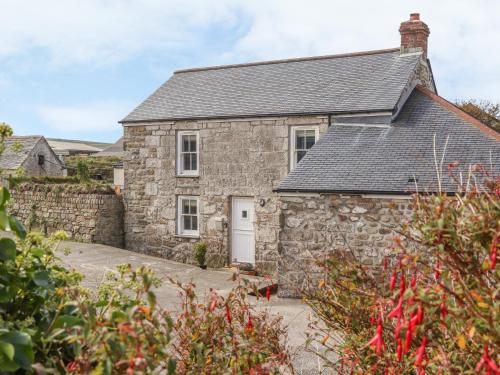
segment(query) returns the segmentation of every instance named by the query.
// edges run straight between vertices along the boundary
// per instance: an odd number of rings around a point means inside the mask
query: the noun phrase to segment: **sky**
[[[429,54],[439,94],[450,100],[476,98],[500,102],[500,0],[494,0],[183,0],[0,0],[0,122],[8,122],[19,135],[37,134],[52,137],[113,142],[122,135],[121,120],[165,81],[176,69],[295,57],[353,52],[398,47],[400,42],[399,23],[408,19],[410,13],[419,12],[423,21],[430,26]]]

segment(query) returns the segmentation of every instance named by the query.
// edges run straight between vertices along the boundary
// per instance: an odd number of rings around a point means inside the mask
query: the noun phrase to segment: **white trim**
[[[361,127],[365,127],[384,128],[391,128],[391,125],[383,124],[372,124],[352,123],[340,123],[332,122],[332,126],[344,126]]]
[[[346,114],[332,115],[332,118],[349,117],[368,117],[379,116],[392,115],[392,112],[388,111],[385,111],[381,112],[366,112],[351,114]]]
[[[177,176],[183,176],[195,177],[199,176],[200,164],[200,155],[199,151],[200,143],[199,139],[200,139],[198,130],[183,130],[177,132],[176,140],[177,144],[176,162],[177,168]],[[181,159],[182,151],[182,137],[185,135],[196,135],[196,146],[197,166],[197,170],[189,170],[187,171],[183,170],[183,164]]]
[[[361,196],[362,198],[373,199],[379,199],[398,200],[410,200],[413,198],[412,195],[399,195],[381,194],[362,194]]]
[[[295,159],[295,155],[296,149],[295,147],[296,143],[296,131],[298,130],[302,131],[311,130],[315,131],[315,143],[318,142],[319,136],[319,131],[320,125],[295,125],[290,127],[290,136],[289,159],[289,170],[292,171],[296,167],[297,163]]]
[[[278,196],[281,197],[298,197],[296,196],[303,197],[320,197],[320,193],[311,193],[303,192],[305,193],[297,192],[278,192]]]
[[[199,237],[200,225],[200,211],[199,196],[179,195],[177,198],[177,236],[182,237],[186,237],[195,238]],[[197,230],[182,230],[183,226],[182,219],[183,215],[182,210],[182,200],[195,200],[196,202]]]

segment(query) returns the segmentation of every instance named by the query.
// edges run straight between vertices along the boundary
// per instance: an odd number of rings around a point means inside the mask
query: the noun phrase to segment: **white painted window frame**
[[[200,147],[200,142],[199,131],[193,131],[191,130],[187,131],[177,131],[177,158],[176,162],[177,166],[177,176],[186,176],[195,177],[199,176],[200,164],[200,155],[199,151]],[[186,135],[196,135],[196,144],[197,166],[196,170],[183,170],[182,153],[183,155],[182,148],[182,137]]]
[[[297,165],[296,154],[296,136],[297,130],[303,131],[304,130],[315,130],[315,145],[319,138],[319,125],[300,125],[298,126],[292,126],[290,130],[290,153],[289,157],[290,161],[290,171],[294,169]]]
[[[181,195],[177,197],[177,235],[187,237],[199,237],[200,223],[200,209],[199,196]],[[183,200],[192,200],[196,201],[197,230],[183,230],[183,217],[186,215],[182,213],[183,204]],[[188,216],[193,216],[192,214]]]

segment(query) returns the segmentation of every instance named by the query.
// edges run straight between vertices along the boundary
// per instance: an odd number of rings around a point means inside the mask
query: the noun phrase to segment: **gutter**
[[[400,191],[387,191],[365,190],[349,190],[327,189],[278,189],[273,190],[274,193],[292,193],[299,194],[303,193],[308,194],[314,193],[319,194],[332,194],[355,195],[379,195],[398,196],[405,195],[410,196],[418,192]],[[421,195],[435,194],[438,192],[419,192]],[[443,192],[447,195],[451,196],[456,194],[456,192]]]
[[[304,116],[312,115],[319,116],[346,115],[356,115],[373,113],[384,112],[393,112],[394,108],[385,108],[383,109],[378,109],[367,111],[356,111],[318,112],[309,112],[264,114],[233,115],[221,116],[196,117],[161,118],[142,120],[125,120],[118,121],[119,124],[133,126],[133,124],[166,122],[179,121],[191,121],[214,120],[253,118],[259,118],[266,117],[270,118],[279,117]]]

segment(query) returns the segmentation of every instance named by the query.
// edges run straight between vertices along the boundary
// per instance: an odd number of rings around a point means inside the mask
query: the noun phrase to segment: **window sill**
[[[193,239],[198,239],[201,237],[198,235],[193,235],[181,234],[177,234],[173,236],[176,238],[180,238]]]
[[[176,174],[175,178],[199,178],[200,176],[199,174],[195,175],[190,175],[180,174]]]

